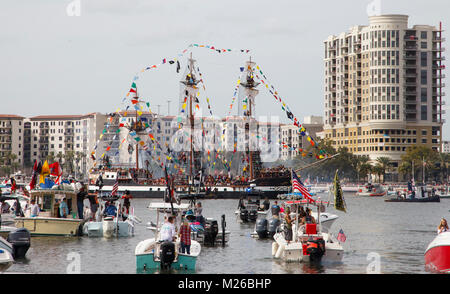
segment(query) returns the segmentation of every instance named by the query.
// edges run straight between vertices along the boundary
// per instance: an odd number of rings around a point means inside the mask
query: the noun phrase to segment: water
[[[238,222],[234,213],[239,200],[202,200],[204,215],[219,220],[222,214],[226,214],[227,230],[231,230],[230,241],[226,247],[207,248],[203,247],[197,262],[197,273],[236,273],[249,274],[284,273],[366,273],[366,269],[371,261],[367,259],[369,253],[374,252],[380,255],[380,269],[382,273],[425,273],[423,254],[427,246],[435,237],[440,218],[449,216],[450,200],[442,199],[440,203],[387,203],[381,198],[357,197],[352,194],[346,194],[348,213],[336,211],[331,206],[326,210],[340,216],[331,229],[336,234],[342,228],[348,238],[343,246],[345,251],[343,262],[338,264],[324,264],[318,267],[297,263],[285,263],[271,258],[271,241],[254,239],[249,235],[254,229],[254,224],[243,224]],[[155,221],[155,216],[145,208],[151,200],[145,199],[133,199],[132,204],[135,208],[135,214],[142,219],[143,223],[137,225],[134,237],[114,239],[79,237],[33,237],[31,247],[28,252],[26,260],[16,262],[7,272],[46,273],[66,273],[72,260],[67,260],[72,252],[78,253],[80,257],[81,273],[93,274],[98,273],[136,274],[134,250],[138,242],[154,235],[144,227],[149,220]]]

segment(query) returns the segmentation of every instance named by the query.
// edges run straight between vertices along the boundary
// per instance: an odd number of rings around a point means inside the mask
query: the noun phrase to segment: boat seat
[[[315,224],[306,224],[305,229],[305,234],[309,235],[313,235],[317,234],[317,225]]]

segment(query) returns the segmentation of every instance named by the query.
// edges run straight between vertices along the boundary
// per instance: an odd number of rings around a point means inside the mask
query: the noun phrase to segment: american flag
[[[341,228],[337,236],[337,240],[342,243],[344,243],[346,240],[346,236]]]
[[[116,193],[118,192],[118,185],[119,187],[118,182],[118,181],[117,179],[112,189],[111,195],[113,196],[117,194]]]
[[[296,174],[295,171],[292,171],[292,182],[293,192],[299,192],[307,199],[313,202],[315,201],[311,196],[308,190],[307,189],[300,180]]]

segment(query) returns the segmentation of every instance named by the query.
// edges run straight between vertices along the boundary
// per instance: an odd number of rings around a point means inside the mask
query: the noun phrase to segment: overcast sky
[[[189,0],[79,0],[81,5],[80,16],[67,16],[67,6],[74,0],[2,0],[0,12],[0,113],[28,116],[47,114],[83,114],[93,112],[111,112],[116,110],[128,90],[135,73],[144,67],[160,63],[163,58],[174,58],[191,43],[212,45],[218,48],[250,49],[252,58],[261,66],[267,77],[300,120],[306,115],[323,115],[324,103],[323,42],[329,35],[347,31],[351,26],[368,24],[367,7],[372,0],[349,0],[293,1],[275,0],[242,1]],[[224,116],[227,112],[239,74],[239,68],[249,56],[241,53],[220,54],[201,48],[194,48],[192,52],[202,72],[215,116]],[[137,82],[143,98],[151,102],[153,111],[157,111],[156,105],[161,104],[161,114],[167,114],[167,100],[171,99],[171,115],[176,114],[180,88],[179,84],[180,76],[172,66],[164,66],[157,70],[145,72]],[[415,24],[450,25],[450,2],[446,0],[392,1],[381,0],[381,14],[410,14],[410,26]],[[277,102],[262,88],[257,100],[257,114],[285,116]],[[450,139],[450,129],[444,125],[444,139]],[[185,67],[186,63],[183,58],[180,66]]]

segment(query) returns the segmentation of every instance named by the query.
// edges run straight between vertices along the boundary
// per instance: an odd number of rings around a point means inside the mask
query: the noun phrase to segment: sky
[[[84,114],[93,112],[110,113],[120,107],[135,74],[145,67],[161,63],[163,58],[174,58],[191,44],[213,45],[217,48],[250,49],[249,55],[236,52],[222,54],[202,48],[193,48],[192,53],[202,73],[214,116],[227,115],[239,73],[239,69],[250,56],[261,67],[267,78],[300,121],[307,115],[324,115],[324,87],[323,42],[328,36],[346,31],[352,26],[368,24],[367,6],[378,1],[381,14],[409,14],[409,26],[417,24],[438,25],[442,20],[444,28],[450,23],[450,2],[445,0],[394,0],[332,0],[310,1],[262,0],[256,1],[172,0],[2,0],[0,14],[0,113],[28,116],[56,114]],[[140,74],[137,83],[142,98],[150,103],[153,111],[167,114],[170,99],[170,115],[177,115],[180,89],[179,81],[186,65],[186,59],[181,58],[182,70],[177,74],[173,66],[166,66]],[[256,114],[260,116],[279,116],[285,121],[285,115],[280,106],[268,92],[262,87],[257,97]],[[450,129],[446,123],[443,129],[443,139],[450,139]],[[81,8],[68,11],[68,6]],[[449,40],[447,31],[443,35]],[[444,117],[449,121],[448,112]]]

